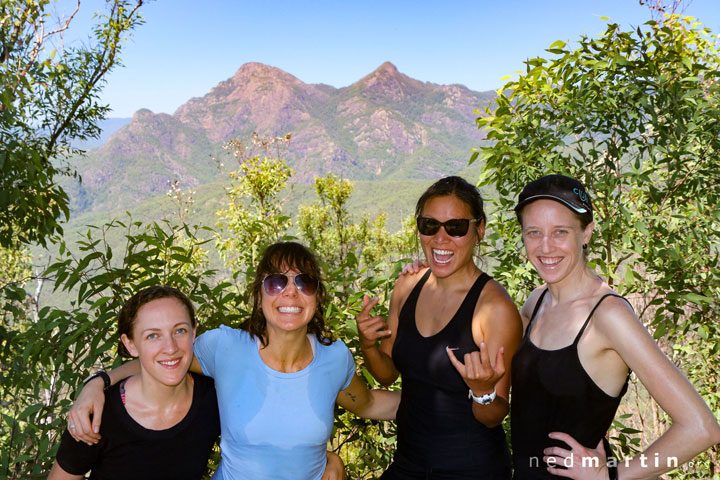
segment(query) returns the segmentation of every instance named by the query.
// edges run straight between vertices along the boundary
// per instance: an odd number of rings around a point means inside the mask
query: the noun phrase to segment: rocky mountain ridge
[[[474,92],[461,85],[438,85],[413,79],[399,72],[393,64],[386,62],[374,71],[351,85],[339,89],[324,84],[307,84],[281,69],[258,63],[246,63],[230,78],[220,83],[204,96],[191,99],[171,114],[156,114],[146,109],[136,112],[129,124],[115,132],[105,144],[91,152],[76,165],[83,179],[82,184],[68,185],[75,212],[112,210],[130,207],[141,200],[166,192],[170,182],[177,179],[184,188],[224,179],[213,158],[223,159],[223,145],[231,139],[248,137],[252,132],[274,136],[292,133],[293,137],[287,155],[288,162],[296,171],[295,181],[311,182],[314,176],[332,172],[347,178],[365,180],[431,178],[456,172],[466,166],[472,149],[485,137],[476,127],[474,111],[488,104],[495,96],[494,92]]]

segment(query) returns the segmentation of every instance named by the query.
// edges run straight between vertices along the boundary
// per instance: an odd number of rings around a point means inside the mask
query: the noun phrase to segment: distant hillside
[[[74,146],[87,151],[104,145],[115,132],[119,129],[130,123],[131,118],[121,118],[118,117],[114,118],[108,118],[100,122],[99,126],[101,130],[100,136],[96,139],[89,139],[85,141],[75,143]]]
[[[171,115],[142,110],[137,112],[129,123],[115,132],[105,144],[73,162],[83,179],[82,184],[65,183],[72,200],[73,215],[133,209],[152,197],[164,194],[174,179],[178,179],[182,188],[196,187],[226,179],[212,158],[227,159],[222,147],[229,139],[246,137],[255,131],[262,135],[294,134],[286,160],[297,171],[295,181],[310,183],[315,176],[331,172],[351,179],[397,181],[435,178],[462,170],[467,164],[471,149],[478,146],[485,135],[475,127],[476,110],[488,104],[495,96],[494,92],[474,92],[461,85],[439,85],[415,80],[399,72],[393,64],[387,63],[352,85],[338,89],[322,84],[306,84],[282,70],[258,63],[250,63],[242,66],[233,77],[219,84],[203,97],[191,99]]]

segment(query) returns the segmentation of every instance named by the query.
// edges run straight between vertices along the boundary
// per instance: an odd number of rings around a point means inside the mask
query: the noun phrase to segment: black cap
[[[593,210],[589,196],[581,182],[573,178],[562,175],[553,174],[542,177],[527,184],[523,189],[518,198],[518,203],[514,210],[517,213],[526,205],[536,200],[543,199],[549,199],[557,201],[563,204],[578,214],[588,215],[591,221]]]

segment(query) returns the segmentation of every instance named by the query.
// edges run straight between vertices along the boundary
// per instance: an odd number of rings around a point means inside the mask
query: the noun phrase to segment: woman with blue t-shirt
[[[356,374],[353,357],[342,341],[334,341],[324,322],[327,295],[318,265],[311,252],[296,242],[281,242],[267,248],[258,266],[252,286],[253,308],[250,318],[238,330],[224,326],[207,332],[197,338],[191,370],[203,373],[215,379],[221,423],[221,461],[213,479],[321,479],[326,463],[326,446],[332,432],[335,403],[364,418],[394,419],[399,401],[399,393],[382,390],[369,391]],[[101,384],[91,386],[83,391],[71,413],[71,420],[77,425],[83,420],[90,425],[87,414],[102,402]],[[131,362],[112,371],[112,378],[120,378],[135,367]]]

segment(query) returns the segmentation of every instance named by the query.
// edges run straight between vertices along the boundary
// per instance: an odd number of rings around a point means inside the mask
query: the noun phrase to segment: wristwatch
[[[496,388],[490,393],[479,396],[475,396],[472,390],[473,389],[469,389],[469,393],[468,398],[481,405],[489,405],[495,400],[496,396]]]
[[[111,387],[111,381],[108,373],[104,370],[101,369],[93,373],[83,380],[84,385],[93,379],[100,376],[103,380],[104,384],[103,390],[106,391]]]

